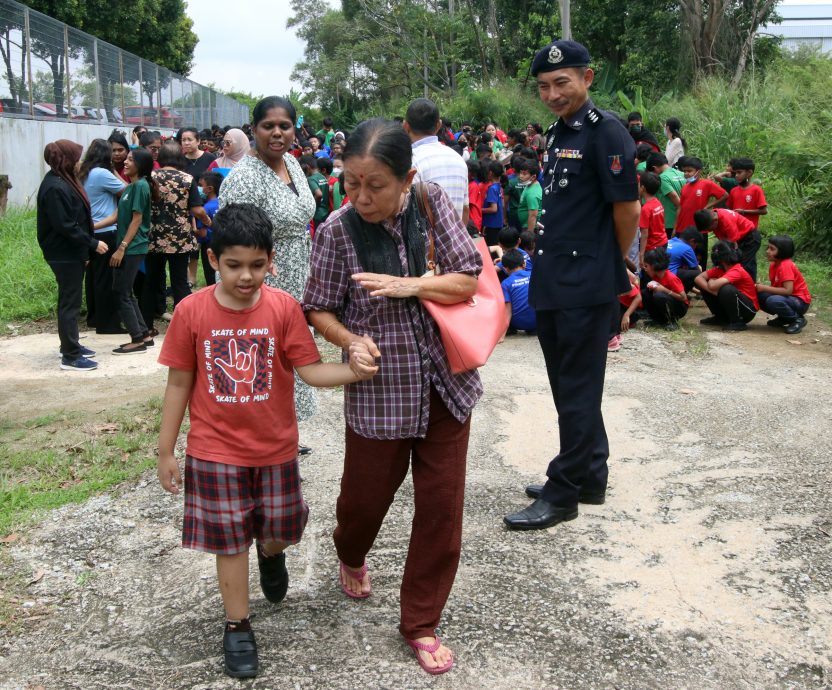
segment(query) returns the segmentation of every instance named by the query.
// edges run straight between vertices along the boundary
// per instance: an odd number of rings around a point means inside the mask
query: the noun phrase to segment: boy
[[[694,216],[697,229],[702,233],[712,231],[717,239],[736,245],[740,253],[740,262],[756,283],[756,273],[757,269],[756,256],[761,244],[761,235],[750,220],[729,209],[698,210]]]
[[[754,227],[758,228],[761,215],[767,214],[767,202],[762,188],[758,185],[750,183],[755,169],[754,161],[748,158],[740,158],[733,161],[733,166],[734,175],[737,185],[728,192],[727,208],[735,211],[745,217],[753,223]]]
[[[658,248],[645,253],[644,262],[645,271],[650,279],[641,291],[642,301],[645,309],[652,319],[652,324],[649,320],[645,325],[662,325],[666,330],[673,331],[678,329],[678,321],[687,313],[689,302],[681,281],[678,277],[669,271],[669,258],[664,248]]]
[[[680,196],[680,205],[677,216],[675,227],[677,233],[687,227],[694,225],[694,215],[697,210],[710,209],[727,197],[726,192],[717,184],[710,180],[701,178],[702,166],[701,160],[695,157],[684,157],[681,162],[681,167],[685,177],[685,183]],[[708,235],[703,233],[703,244],[698,249],[697,254],[700,266],[704,269],[707,265],[708,243]]]
[[[217,172],[205,172],[198,181],[206,201],[203,206],[208,217],[212,220],[218,209],[218,197],[223,180],[223,176]],[[212,236],[211,226],[204,226],[200,220],[196,218],[196,233],[199,245],[204,278],[207,286],[214,285],[216,281],[215,277],[216,273],[208,258],[208,252]]]
[[[316,136],[323,142],[325,146],[329,147],[335,135],[335,132],[333,128],[333,119],[327,116],[323,121],[323,128],[317,132]]]
[[[682,281],[686,294],[692,290],[695,278],[701,271],[696,255],[696,249],[702,244],[702,236],[695,227],[688,227],[679,235],[672,237],[669,241],[666,248],[669,259],[669,271],[675,274]]]
[[[499,231],[498,240],[498,244],[489,247],[489,251],[497,257],[494,262],[498,272],[498,276],[502,282],[508,274],[502,264],[502,259],[506,252],[510,250],[515,250],[519,251],[524,260],[524,268],[531,271],[532,263],[530,255],[524,249],[520,248],[521,240],[521,233],[515,229],[510,227],[504,227]]]
[[[517,166],[517,174],[520,181],[524,186],[518,206],[517,213],[520,231],[526,231],[535,232],[537,223],[542,205],[542,188],[537,179],[539,168],[537,161],[521,159]]]
[[[660,176],[661,186],[657,196],[665,211],[665,226],[668,239],[672,237],[676,221],[678,208],[680,204],[680,196],[684,183],[684,175],[680,170],[670,167],[666,156],[661,153],[653,153],[648,157],[646,166],[647,170]]]
[[[329,185],[326,177],[318,172],[319,164],[319,160],[312,156],[305,155],[300,158],[300,164],[307,178],[308,183],[316,202],[316,209],[313,218],[313,228],[317,228],[329,216]]]
[[[507,333],[512,334],[519,330],[533,335],[536,330],[536,313],[528,304],[528,294],[531,271],[526,268],[524,257],[519,249],[509,249],[503,256],[502,261],[503,269],[507,275],[506,279],[502,282],[502,287],[506,309]],[[501,340],[505,339],[505,334]]]
[[[256,537],[261,586],[268,601],[279,603],[289,588],[284,549],[300,540],[309,513],[301,492],[297,460],[298,432],[293,401],[293,369],[311,386],[336,386],[370,378],[376,371],[373,357],[362,343],[350,345],[350,364],[323,364],[298,303],[285,292],[262,285],[274,257],[271,222],[262,210],[251,204],[231,204],[215,214],[209,259],[222,281],[189,296],[178,305],[158,361],[170,368],[162,412],[157,476],[165,490],[178,495],[183,485],[174,450],[186,406],[191,411],[185,463],[185,510],[182,546],[216,555],[218,579],[227,620],[223,639],[225,672],[232,677],[255,677],[258,667],[257,647],[249,619],[248,570],[250,545]]]
[[[649,172],[643,172],[640,177],[640,196],[645,200],[641,209],[639,221],[640,238],[639,253],[639,263],[643,265],[644,257],[646,252],[666,245],[668,241],[665,227],[664,208],[656,196],[660,189],[661,183],[657,174]]]

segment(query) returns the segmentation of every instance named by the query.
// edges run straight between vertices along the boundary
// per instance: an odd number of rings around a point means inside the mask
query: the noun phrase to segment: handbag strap
[[[413,185],[417,204],[421,215],[427,220],[427,229],[428,245],[427,250],[428,268],[432,269],[436,266],[435,257],[435,245],[434,241],[435,223],[433,210],[429,202],[427,184],[420,182]]]

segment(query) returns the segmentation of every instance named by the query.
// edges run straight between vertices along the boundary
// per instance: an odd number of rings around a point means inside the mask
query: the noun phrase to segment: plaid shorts
[[[254,538],[265,541],[279,541],[291,544],[299,543],[308,518],[308,507],[302,496],[298,463],[296,459],[283,464],[261,467],[242,467],[216,462],[200,460],[187,455],[185,466],[185,504],[182,543],[184,547],[219,555],[230,555],[248,551]]]

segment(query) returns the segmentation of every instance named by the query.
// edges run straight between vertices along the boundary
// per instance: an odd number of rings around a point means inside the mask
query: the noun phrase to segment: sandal
[[[441,646],[441,642],[440,637],[436,636],[433,644],[426,644],[413,640],[405,639],[406,644],[414,650],[418,663],[424,671],[432,675],[438,675],[448,671],[454,666],[454,660],[453,656],[444,666],[428,667],[419,651],[433,655]]]
[[[355,579],[361,581],[368,572],[367,564],[365,560],[360,569],[351,568],[339,560],[340,568],[339,578],[342,590],[347,596],[353,599],[363,599],[369,597],[371,592],[356,594],[345,586],[344,581],[344,574]]]

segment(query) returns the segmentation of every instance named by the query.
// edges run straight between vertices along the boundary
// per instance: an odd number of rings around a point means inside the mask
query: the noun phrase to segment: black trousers
[[[132,342],[141,342],[147,333],[147,328],[145,324],[137,301],[133,292],[133,284],[144,255],[128,255],[123,257],[121,265],[113,270],[112,290],[117,299],[120,318],[131,337]]]
[[[677,276],[681,281],[687,294],[689,292],[693,289],[696,276],[702,272],[698,270],[700,269],[679,268],[677,272]]]
[[[610,325],[619,311],[618,301],[605,304],[577,308],[537,311],[537,331],[558,416],[560,450],[548,467],[542,498],[560,507],[572,507],[577,505],[579,493],[603,493],[607,484],[609,447],[601,410]]]
[[[173,292],[174,308],[183,299],[190,294],[187,272],[190,254],[186,253],[167,254],[152,252],[146,255],[145,264],[146,271],[142,291],[142,296],[140,304],[143,319],[148,329],[152,329],[157,307],[157,297],[160,290],[164,293],[165,275],[165,266],[169,265],[171,286]]]
[[[49,265],[55,276],[58,288],[58,299],[57,312],[58,330],[60,341],[60,350],[62,355],[70,359],[78,359],[81,355],[80,351],[78,322],[82,300],[85,264],[81,261],[57,262],[49,261]]]
[[[207,286],[214,285],[216,282],[216,273],[213,267],[210,265],[207,252],[209,248],[209,243],[200,244],[200,250],[201,260],[204,278]]]
[[[667,324],[678,321],[688,312],[688,304],[682,301],[676,299],[665,293],[656,293],[648,288],[644,288],[641,294],[644,307],[654,322],[661,324]]]
[[[703,270],[707,270],[708,252],[709,233],[704,232],[700,233],[703,239],[701,245],[697,246],[695,253],[699,266],[701,266]]]
[[[750,322],[757,313],[752,301],[749,297],[742,293],[732,284],[727,284],[721,287],[717,295],[702,290],[702,296],[712,314],[726,323]]]
[[[103,334],[120,332],[119,317],[117,300],[113,292],[113,270],[109,264],[110,259],[116,248],[116,233],[114,231],[95,234],[96,239],[105,242],[109,248],[106,254],[94,254],[90,262],[87,272],[87,322],[90,327],[95,327],[97,333]]]
[[[751,276],[755,283],[757,274],[757,253],[761,245],[761,235],[758,230],[754,230],[741,239],[737,244],[741,256],[740,263]]]

